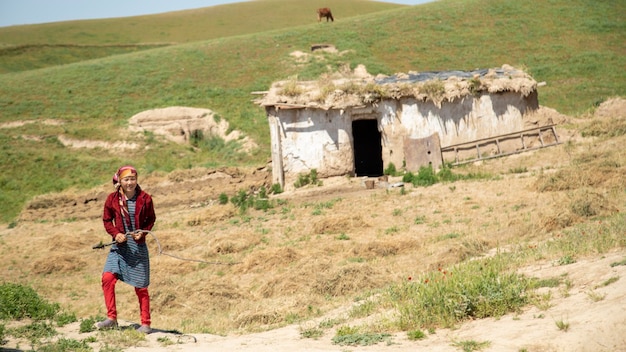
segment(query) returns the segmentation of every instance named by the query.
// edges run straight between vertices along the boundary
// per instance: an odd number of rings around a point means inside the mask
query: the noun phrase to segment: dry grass
[[[313,317],[410,277],[499,250],[529,247],[549,240],[566,228],[578,224],[592,223],[625,211],[626,195],[623,191],[623,181],[626,177],[626,154],[622,152],[626,137],[606,135],[582,139],[576,130],[595,121],[595,116],[572,123],[570,141],[558,146],[454,169],[458,173],[480,173],[494,175],[490,180],[472,180],[415,188],[406,184],[404,193],[397,189],[365,189],[359,180],[344,178],[325,179],[324,186],[307,186],[272,197],[284,203],[266,211],[252,210],[242,214],[230,204],[220,206],[216,200],[222,190],[234,195],[237,190],[265,182],[265,178],[246,171],[234,172],[229,188],[216,189],[208,183],[201,188],[198,180],[204,172],[189,174],[191,181],[177,173],[175,187],[167,176],[144,180],[144,187],[155,194],[158,220],[154,232],[164,253],[198,261],[189,261],[158,254],[157,242],[149,238],[152,262],[153,323],[155,327],[193,332],[227,333],[262,330]],[[91,250],[91,245],[107,240],[99,218],[102,194],[109,189],[108,185],[82,194],[51,195],[34,200],[25,212],[29,214],[13,228],[0,230],[0,264],[4,269],[3,279],[32,285],[41,295],[85,317],[104,314],[99,282],[106,251]],[[136,298],[130,287],[120,284],[117,290],[121,319],[138,320]],[[83,202],[95,195],[98,201]],[[626,116],[613,116],[619,122]]]
[[[450,101],[482,92],[496,93],[507,91],[518,92],[526,96],[536,91],[536,81],[525,72],[508,65],[503,65],[501,69],[506,70],[508,77],[499,77],[493,68],[479,78],[465,78],[454,76],[443,80],[437,79],[415,82],[402,81],[409,78],[408,74],[402,73],[395,75],[396,82],[381,84],[375,81],[379,76],[375,77],[367,73],[365,67],[356,67],[353,73],[349,68],[340,70],[332,75],[323,75],[316,81],[298,81],[298,77],[292,77],[288,80],[275,82],[270,89],[263,97],[256,100],[259,105],[268,106],[290,104],[316,107],[320,105],[326,108],[343,108],[358,105],[376,103],[384,99],[399,99],[403,97],[411,97],[423,101],[432,101],[439,107],[443,101]]]

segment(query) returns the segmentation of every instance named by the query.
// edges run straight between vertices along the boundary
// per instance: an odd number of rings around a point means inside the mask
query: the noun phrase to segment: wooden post
[[[281,185],[283,189],[285,185],[282,154],[281,136],[280,129],[280,122],[278,117],[271,115],[268,111],[268,118],[270,127],[271,147],[272,171],[272,178],[273,182]]]

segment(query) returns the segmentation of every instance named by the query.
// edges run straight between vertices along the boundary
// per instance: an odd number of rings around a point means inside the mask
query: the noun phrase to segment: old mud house
[[[277,82],[255,102],[265,108],[270,126],[273,182],[283,184],[315,169],[320,177],[345,175],[362,176],[380,176],[390,164],[415,172],[422,166],[440,167],[443,161],[442,148],[514,133],[525,130],[524,116],[539,108],[536,80],[521,70],[505,65],[499,68],[467,71],[429,72],[412,72],[390,76],[370,76],[362,66],[347,74],[323,77],[316,81],[303,81],[289,80]],[[486,149],[482,153],[494,152]]]

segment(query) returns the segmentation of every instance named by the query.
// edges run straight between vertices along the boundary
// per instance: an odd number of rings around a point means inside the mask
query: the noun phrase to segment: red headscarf
[[[117,187],[119,187],[119,181],[123,178],[134,174],[136,176],[138,175],[137,170],[132,166],[128,165],[120,168],[118,170],[114,175],[112,179],[112,183]]]
[[[127,201],[127,197],[121,189],[120,181],[124,178],[132,175],[137,176],[138,174],[136,169],[132,166],[127,165],[120,168],[118,170],[114,175],[112,179],[113,184],[115,185],[118,196],[118,199],[122,217],[126,223],[128,229],[131,229],[131,225],[132,219],[130,219],[130,215],[128,209]]]

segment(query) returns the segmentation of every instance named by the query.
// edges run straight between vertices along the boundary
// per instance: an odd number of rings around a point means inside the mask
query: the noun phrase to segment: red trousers
[[[108,318],[113,320],[117,320],[117,314],[115,292],[115,285],[118,280],[116,275],[110,272],[104,272],[102,276],[102,286]],[[150,299],[147,286],[146,288],[135,288],[135,291],[138,298],[141,317],[141,324],[150,326],[151,322],[150,311]]]

